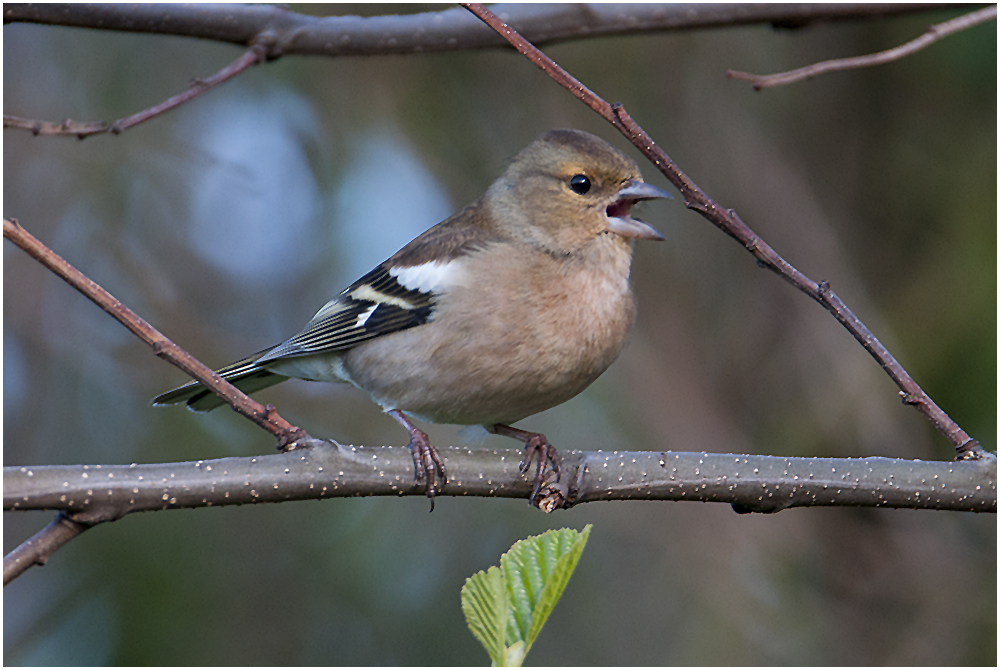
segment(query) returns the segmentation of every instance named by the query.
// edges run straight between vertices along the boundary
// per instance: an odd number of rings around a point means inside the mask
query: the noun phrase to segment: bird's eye
[[[582,174],[577,174],[572,177],[569,182],[571,189],[576,193],[582,195],[587,193],[591,188],[591,180],[586,176]]]

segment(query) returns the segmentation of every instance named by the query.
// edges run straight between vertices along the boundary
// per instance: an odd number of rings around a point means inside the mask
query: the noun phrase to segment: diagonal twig
[[[15,219],[3,218],[3,235],[46,267],[86,296],[141,339],[152,347],[157,356],[168,361],[219,395],[239,413],[245,416],[278,438],[280,449],[290,448],[295,441],[308,437],[304,431],[290,424],[277,414],[272,406],[264,406],[252,399],[174,343],[110,294],[98,284],[82,273],[26,231]]]
[[[276,413],[272,405],[264,406],[252,399],[171,341],[125,306],[99,285],[52,251],[20,226],[16,220],[3,218],[3,235],[95,303],[150,346],[158,356],[173,364],[218,394],[239,413],[245,416],[278,438],[278,447],[283,451],[290,451],[302,446],[315,444],[315,440],[300,428],[291,425]],[[121,515],[117,510],[99,509],[95,514],[87,510],[74,514],[61,513],[57,519],[20,545],[4,558],[4,585],[35,565],[44,565],[52,554],[72,539],[95,524],[116,519]]]
[[[483,4],[463,3],[466,8],[495,30],[548,75],[613,125],[646,156],[681,193],[688,208],[695,210],[750,251],[761,265],[773,271],[818,302],[834,316],[877,361],[898,386],[903,403],[913,406],[922,414],[953,444],[960,459],[981,457],[983,451],[978,442],[974,440],[929,397],[871,332],[836,295],[827,281],[815,282],[788,263],[750,229],[733,210],[723,208],[699,188],[628,114],[621,104],[610,104],[581,83],[501,20]]]
[[[947,36],[997,18],[997,6],[993,5],[939,24],[931,25],[923,35],[898,47],[868,55],[824,61],[790,71],[768,75],[757,75],[750,73],[726,69],[725,77],[744,80],[751,82],[755,90],[794,83],[813,78],[824,73],[874,66],[898,60],[921,50]]]
[[[185,91],[149,108],[111,123],[103,122],[79,122],[68,119],[58,123],[28,119],[13,116],[3,115],[3,127],[27,130],[35,135],[60,136],[75,136],[80,140],[92,135],[108,133],[117,134],[177,107],[197,97],[203,93],[231,79],[252,66],[265,61],[268,55],[266,40],[260,39],[253,44],[237,59],[215,74],[205,79],[195,79]]]

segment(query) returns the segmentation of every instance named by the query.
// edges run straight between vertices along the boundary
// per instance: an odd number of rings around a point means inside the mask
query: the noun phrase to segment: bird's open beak
[[[631,207],[638,201],[660,198],[672,199],[671,195],[662,189],[638,180],[629,181],[618,193],[616,201],[607,207],[608,229],[622,237],[652,240],[665,240],[663,236],[651,226],[630,216]]]

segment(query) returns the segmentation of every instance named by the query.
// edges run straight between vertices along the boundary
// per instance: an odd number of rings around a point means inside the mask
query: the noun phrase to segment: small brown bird
[[[546,132],[519,154],[479,200],[425,232],[321,308],[299,335],[217,371],[244,392],[252,393],[294,377],[307,380],[350,383],[363,390],[408,431],[417,481],[425,481],[430,500],[447,481],[443,461],[424,433],[409,420],[483,426],[490,432],[515,438],[525,443],[522,473],[537,459],[533,503],[549,464],[558,473],[558,454],[543,435],[510,427],[512,423],[562,403],[579,394],[610,366],[618,355],[634,321],[636,306],[629,279],[633,239],[663,240],[658,231],[628,215],[636,201],[672,196],[643,181],[635,162],[598,137],[573,129]],[[154,405],[185,403],[194,411],[209,411],[224,402],[199,383],[193,382],[154,398]]]

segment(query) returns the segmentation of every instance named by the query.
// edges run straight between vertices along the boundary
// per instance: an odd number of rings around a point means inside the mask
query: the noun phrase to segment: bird
[[[595,381],[619,355],[635,319],[636,302],[629,277],[634,240],[664,240],[659,231],[629,214],[638,201],[673,197],[664,190],[644,182],[635,161],[602,139],[580,130],[547,131],[515,156],[481,198],[421,234],[325,304],[297,335],[216,371],[248,395],[291,378],[349,383],[365,392],[408,432],[416,483],[423,482],[433,510],[434,496],[448,483],[444,461],[427,436],[413,421],[483,427],[491,433],[517,439],[525,444],[519,472],[526,474],[537,460],[531,505],[548,473],[559,474],[559,454],[543,434],[512,427],[513,423],[571,399]],[[154,398],[154,406],[185,403],[189,409],[204,413],[225,403],[199,382],[191,382]]]

